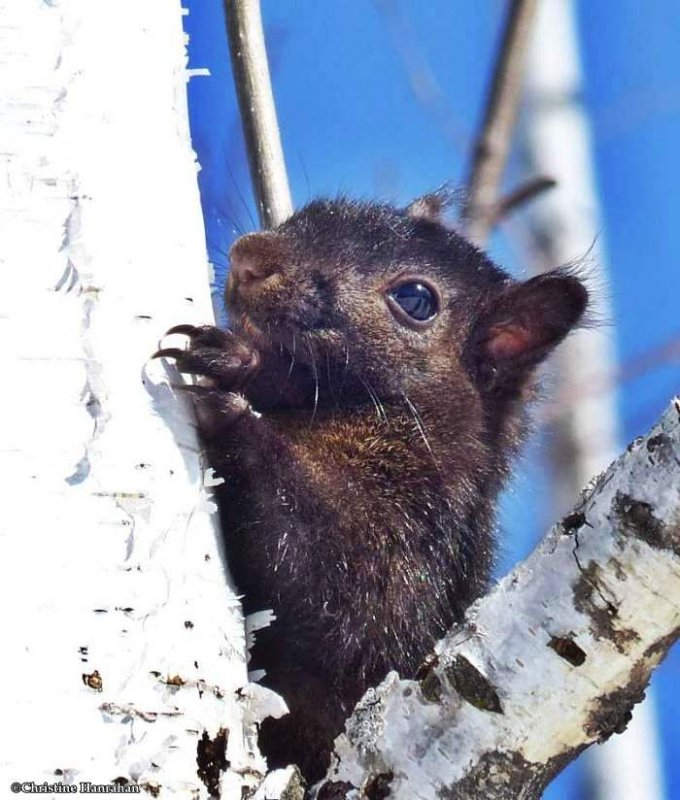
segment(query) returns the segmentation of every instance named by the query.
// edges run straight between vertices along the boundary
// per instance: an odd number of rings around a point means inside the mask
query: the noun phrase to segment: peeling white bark
[[[394,673],[362,699],[336,744],[337,762],[318,794],[318,799],[388,797],[392,800],[536,798],[556,773],[586,747],[624,728],[633,705],[641,700],[650,673],[680,633],[680,399],[676,398],[652,433],[637,442],[584,490],[575,509],[554,527],[532,555],[470,609],[463,624],[450,632],[436,647],[436,659],[423,670],[419,680],[402,680]]]
[[[220,781],[224,797],[241,797],[241,787],[255,784],[265,762],[253,749],[253,724],[265,713],[282,713],[283,702],[261,687],[248,685],[244,628],[239,603],[227,577],[190,416],[173,391],[162,363],[147,363],[162,331],[179,322],[208,322],[211,318],[203,228],[186,107],[186,55],[179,0],[96,2],[89,0],[0,0],[0,127],[3,139],[0,190],[0,356],[5,380],[0,438],[0,591],[4,617],[1,698],[5,736],[0,754],[2,792],[13,781],[60,783],[129,781],[165,797],[206,798]],[[220,771],[225,746],[231,769]]]

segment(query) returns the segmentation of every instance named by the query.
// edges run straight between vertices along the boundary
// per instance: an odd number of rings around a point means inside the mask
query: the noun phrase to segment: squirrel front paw
[[[178,325],[170,329],[165,335],[180,334],[188,337],[189,345],[186,349],[176,348],[162,348],[153,354],[153,358],[169,358],[174,360],[178,371],[196,376],[199,380],[199,384],[186,384],[176,387],[192,395],[197,420],[202,437],[207,442],[220,437],[238,421],[248,417],[259,417],[241,392],[243,388],[260,367],[260,355],[250,344],[233,333],[211,326]]]
[[[204,379],[203,385],[225,391],[239,391],[253,376],[260,367],[260,356],[253,346],[230,331],[211,326],[177,325],[169,330],[166,335],[183,334],[189,338],[189,345],[187,349],[173,348],[163,348],[157,351],[153,357],[170,358],[174,359],[179,372],[191,374]]]

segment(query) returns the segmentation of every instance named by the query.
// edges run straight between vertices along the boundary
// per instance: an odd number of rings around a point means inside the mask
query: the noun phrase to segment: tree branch
[[[237,93],[252,182],[256,198],[261,225],[265,228],[274,227],[291,215],[293,209],[272,89],[263,31],[259,0],[225,0],[225,6],[232,66]]]
[[[436,654],[414,680],[403,680],[394,672],[361,700],[336,743],[337,762],[316,793],[317,800],[390,796],[390,800],[431,800],[435,798],[500,800],[537,798],[555,775],[585,748],[625,729],[634,705],[642,699],[651,673],[680,633],[680,398],[676,398],[649,435],[632,443],[625,454],[586,487],[573,511],[553,527],[531,556],[466,612],[465,620],[436,645]]]
[[[557,183],[552,177],[542,175],[532,178],[519,185],[499,200],[489,214],[490,224],[494,225],[508,215],[516,208],[527,203],[543,193],[556,187]]]
[[[532,23],[538,0],[513,0],[509,12],[480,131],[476,141],[471,171],[468,181],[469,198],[465,216],[467,236],[481,246],[485,241],[493,225],[500,184],[510,148],[521,94],[523,69]]]

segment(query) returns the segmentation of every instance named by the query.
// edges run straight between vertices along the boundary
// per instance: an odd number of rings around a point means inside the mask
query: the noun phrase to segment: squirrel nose
[[[255,259],[244,257],[231,260],[231,273],[234,279],[239,285],[244,286],[253,285],[264,280],[271,275],[278,271],[276,265],[264,263]]]
[[[232,281],[242,288],[254,288],[267,278],[281,271],[280,248],[273,247],[273,234],[251,234],[238,241],[231,250],[230,257],[231,266],[230,271]]]

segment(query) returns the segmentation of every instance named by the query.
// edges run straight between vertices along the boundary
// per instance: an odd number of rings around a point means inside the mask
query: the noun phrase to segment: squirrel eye
[[[390,292],[390,297],[413,319],[419,322],[428,321],[434,317],[438,310],[436,298],[432,290],[424,284],[417,282],[412,282],[403,284]]]

